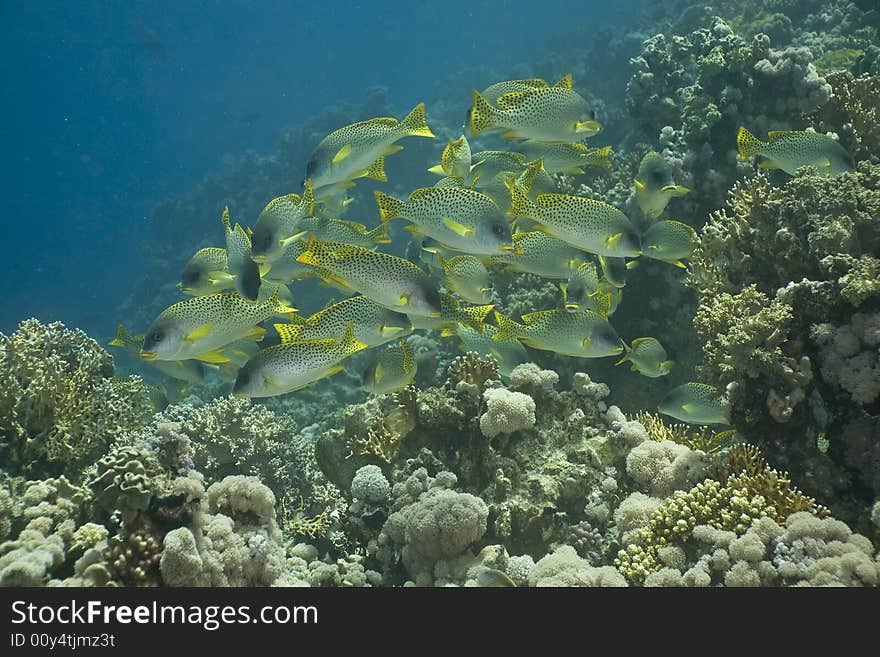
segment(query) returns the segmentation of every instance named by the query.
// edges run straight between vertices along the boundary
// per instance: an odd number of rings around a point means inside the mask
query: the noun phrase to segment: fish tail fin
[[[310,235],[307,242],[305,250],[295,260],[300,263],[320,267],[330,252],[314,235]]]
[[[304,216],[312,216],[314,212],[315,201],[314,194],[314,188],[312,179],[306,180],[301,200],[303,206],[305,210]]]
[[[278,323],[273,325],[280,338],[280,342],[282,345],[294,343],[300,340],[302,325]]]
[[[400,346],[402,351],[404,372],[408,373],[415,371],[417,367],[417,363],[412,345],[405,339],[400,339]]]
[[[521,325],[504,315],[498,311],[495,311],[495,318],[498,325],[498,330],[492,335],[492,340],[497,341],[516,339],[516,334]]]
[[[483,305],[473,306],[466,309],[466,319],[462,322],[473,329],[482,334],[486,316],[495,308],[494,304]]]
[[[573,78],[571,73],[566,74],[566,75],[553,85],[554,88],[573,89]]]
[[[520,186],[524,192],[528,193],[529,192],[537,177],[544,169],[544,158],[539,158],[527,164],[526,168],[516,179],[516,184]]]
[[[390,244],[392,241],[389,232],[387,222],[383,221],[380,225],[366,232],[366,234],[370,241],[377,244]]]
[[[740,126],[737,135],[737,145],[739,153],[741,159],[747,159],[757,154],[763,145],[761,141],[748,131],[744,126]]]
[[[489,102],[476,90],[472,90],[473,102],[470,113],[469,127],[472,135],[476,136],[493,127],[493,122],[495,110]]]
[[[532,218],[534,205],[528,197],[527,192],[516,181],[509,178],[505,178],[504,183],[508,189],[511,197],[511,203],[507,213],[512,216],[527,218]]]
[[[275,289],[272,295],[268,300],[268,302],[274,314],[283,315],[296,312],[296,308],[287,305],[279,296],[279,291],[282,287],[280,286]]]
[[[120,323],[117,326],[116,334],[113,340],[109,341],[107,345],[114,346],[125,346],[130,343],[132,336],[128,332],[124,325]]]
[[[405,205],[405,202],[377,190],[374,193],[381,219],[383,223],[402,216],[401,214]]]
[[[596,165],[602,168],[609,169],[613,169],[613,156],[611,146],[609,145],[595,151],[591,154]]]
[[[346,356],[353,354],[368,347],[367,344],[357,339],[354,332],[354,326],[353,322],[349,322],[344,335],[341,341],[341,346]]]
[[[430,129],[427,124],[426,118],[425,103],[421,102],[400,122],[399,127],[405,136],[421,136],[430,138],[434,138],[435,136]]]

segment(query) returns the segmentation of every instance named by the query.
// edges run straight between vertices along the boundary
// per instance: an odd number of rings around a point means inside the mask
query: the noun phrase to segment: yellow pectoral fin
[[[450,218],[443,218],[442,223],[450,230],[461,236],[469,236],[474,234],[474,229],[467,226]]]
[[[766,159],[757,164],[760,169],[771,170],[775,170],[779,169],[779,166],[770,160]]]
[[[193,342],[202,338],[206,337],[211,331],[214,326],[210,323],[206,323],[187,334],[184,339],[188,342]]]
[[[622,237],[622,233],[618,233],[613,235],[606,238],[605,242],[608,247],[613,247],[619,242],[621,237]]]
[[[324,371],[318,378],[325,378],[333,375],[343,370],[345,368],[341,365],[336,365]]]
[[[584,122],[577,122],[575,126],[575,131],[578,133],[588,132],[594,134],[599,132],[601,128],[600,124],[596,121],[586,121]]]
[[[442,165],[436,165],[429,168],[428,171],[437,175],[446,176],[447,172],[443,169]]]
[[[403,150],[403,146],[397,144],[393,144],[384,151],[384,155],[388,156],[396,153]]]
[[[259,326],[255,326],[247,332],[241,339],[247,339],[260,340],[264,337],[266,330]]]
[[[337,152],[332,159],[332,164],[337,164],[343,161],[350,155],[352,151],[352,147],[349,143],[340,148]]]
[[[591,336],[587,336],[583,339],[582,344],[584,348],[588,348],[592,342],[592,339],[589,337]]]
[[[402,295],[399,299],[397,303],[397,305],[402,306],[404,306],[408,303],[409,295]]]
[[[196,360],[212,363],[225,363],[230,362],[230,359],[218,350],[214,350],[195,356]]]

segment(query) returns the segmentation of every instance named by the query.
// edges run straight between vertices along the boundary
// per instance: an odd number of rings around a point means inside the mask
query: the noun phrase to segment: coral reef
[[[37,478],[63,474],[74,481],[80,481],[85,469],[102,455],[116,436],[139,428],[150,407],[150,399],[146,388],[138,377],[114,377],[114,359],[93,340],[80,331],[67,329],[60,323],[44,325],[32,318],[21,323],[16,331],[8,336],[0,334],[0,462],[7,474]]]

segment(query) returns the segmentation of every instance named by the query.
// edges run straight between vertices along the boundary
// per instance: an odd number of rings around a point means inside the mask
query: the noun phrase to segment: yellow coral
[[[695,427],[679,423],[671,424],[666,422],[658,415],[641,410],[636,416],[637,421],[643,425],[651,439],[658,442],[669,441],[684,445],[693,450],[700,450],[707,454],[714,454],[729,444],[735,435],[735,430],[726,430],[717,432],[705,426]]]

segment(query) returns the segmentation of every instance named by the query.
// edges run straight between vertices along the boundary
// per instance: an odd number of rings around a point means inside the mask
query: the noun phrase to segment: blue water
[[[263,3],[229,0],[222,2],[4,2],[0,14],[6,28],[1,48],[3,118],[0,128],[4,241],[3,275],[0,279],[0,330],[8,332],[25,316],[59,321],[107,334],[119,318],[108,316],[143,272],[138,242],[147,238],[151,208],[171,195],[191,189],[203,176],[248,151],[270,153],[275,149],[280,131],[320,112],[322,107],[342,101],[359,102],[372,84],[386,86],[391,102],[402,107],[437,99],[436,81],[463,69],[484,65],[502,67],[531,62],[573,25],[622,24],[621,7],[637,4],[566,0],[551,2],[358,2]],[[469,89],[440,90],[461,98],[463,108]]]

